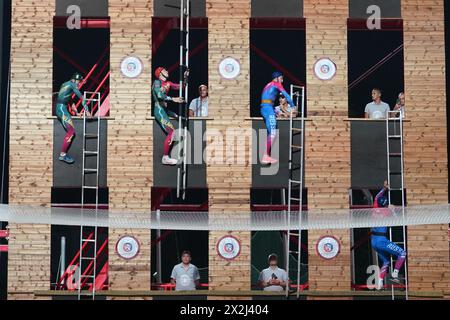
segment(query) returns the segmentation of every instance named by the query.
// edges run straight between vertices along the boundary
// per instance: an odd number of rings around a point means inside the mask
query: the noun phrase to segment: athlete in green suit
[[[70,164],[74,164],[74,159],[67,154],[67,152],[75,136],[75,130],[71,115],[68,110],[67,104],[69,103],[73,94],[74,94],[80,99],[82,99],[82,105],[85,111],[87,116],[90,116],[85,100],[78,88],[79,83],[84,79],[80,73],[75,73],[70,80],[62,84],[59,91],[57,98],[56,105],[56,115],[58,119],[61,123],[65,130],[67,132],[63,142],[60,155],[59,160]],[[72,105],[72,110],[79,116],[78,110]]]

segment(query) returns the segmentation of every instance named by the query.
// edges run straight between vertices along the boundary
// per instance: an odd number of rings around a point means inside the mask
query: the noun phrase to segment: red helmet
[[[166,69],[162,67],[158,67],[155,71],[155,75],[157,79],[158,78],[159,79],[162,72],[163,74],[163,71],[166,71],[167,74],[167,70]]]

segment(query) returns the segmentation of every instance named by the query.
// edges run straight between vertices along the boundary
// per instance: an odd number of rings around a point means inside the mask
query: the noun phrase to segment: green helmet
[[[82,81],[83,79],[83,77],[80,73],[76,72],[72,77],[71,79],[73,80],[77,80]]]

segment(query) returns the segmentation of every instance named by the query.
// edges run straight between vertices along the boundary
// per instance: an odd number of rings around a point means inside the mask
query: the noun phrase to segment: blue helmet
[[[387,207],[389,203],[388,204],[388,199],[386,198],[388,197],[382,196],[377,199],[377,203],[379,207]]]
[[[278,71],[274,71],[276,72],[273,72],[272,76],[272,80],[273,79],[277,78],[284,75],[280,72]]]

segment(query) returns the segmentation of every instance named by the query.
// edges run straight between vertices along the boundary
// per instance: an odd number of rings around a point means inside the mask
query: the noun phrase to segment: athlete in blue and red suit
[[[382,290],[384,279],[388,271],[390,264],[390,255],[397,257],[394,270],[391,275],[391,281],[397,283],[403,282],[398,277],[399,271],[402,267],[406,259],[406,251],[388,239],[388,227],[376,227],[371,229],[371,243],[372,247],[377,253],[379,258],[382,262],[382,267],[379,274],[377,289]],[[390,211],[387,213],[389,202],[385,194],[390,189],[386,180],[384,186],[375,197],[374,203],[375,215],[390,215]]]
[[[292,99],[288,93],[287,93],[282,84],[283,82],[283,74],[277,71],[272,74],[272,81],[266,85],[262,93],[261,104],[261,114],[265,121],[265,124],[268,132],[266,148],[266,151],[261,162],[263,164],[275,164],[279,161],[271,157],[271,151],[272,145],[276,137],[277,124],[275,111],[274,110],[274,106],[275,100],[280,93],[286,98],[290,108],[294,109],[295,105]]]

